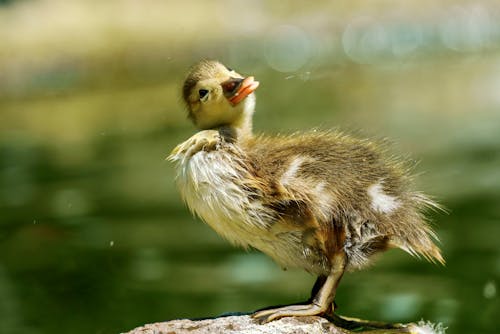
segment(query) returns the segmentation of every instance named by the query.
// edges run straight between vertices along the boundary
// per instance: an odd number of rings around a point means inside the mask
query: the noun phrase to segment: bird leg
[[[217,145],[221,142],[221,138],[218,130],[203,130],[190,137],[189,139],[178,145],[173,149],[168,159],[175,160],[179,159],[179,155],[183,155],[185,158],[189,158],[199,151],[210,151],[216,149]]]
[[[337,287],[344,272],[346,263],[346,258],[344,253],[338,253],[334,255],[332,263],[332,269],[330,273],[325,279],[323,284],[315,296],[309,304],[301,305],[292,305],[271,309],[259,311],[253,314],[252,317],[261,323],[266,323],[283,317],[294,316],[308,316],[321,315],[331,310],[333,313],[332,305],[335,295]],[[319,278],[317,282],[321,282]]]
[[[311,294],[309,299],[305,302],[308,303],[312,303],[314,299],[325,282],[328,276],[320,275],[322,276],[318,276],[311,290]],[[334,302],[330,305],[328,309],[324,314],[327,315],[331,315],[333,314],[333,310],[337,308],[337,306],[334,299]]]
[[[322,276],[318,276],[311,290],[311,295],[309,300],[307,301],[311,302],[318,293],[321,288],[324,284],[328,276],[320,275]]]

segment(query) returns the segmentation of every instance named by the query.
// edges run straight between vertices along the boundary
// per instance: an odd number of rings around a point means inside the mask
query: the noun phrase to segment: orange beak
[[[235,105],[239,103],[256,90],[259,85],[259,82],[254,80],[254,76],[249,76],[242,81],[237,91],[233,96],[229,98],[230,103],[234,105]]]

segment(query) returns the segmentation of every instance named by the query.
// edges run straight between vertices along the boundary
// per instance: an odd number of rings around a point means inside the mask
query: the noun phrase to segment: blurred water
[[[176,42],[172,52],[158,41],[164,23],[144,29],[153,35],[143,51],[121,49],[102,49],[92,62],[78,56],[79,48],[69,48],[67,58],[53,60],[33,69],[19,67],[22,58],[2,58],[9,53],[3,49],[0,54],[5,76],[0,78],[0,333],[45,333],[67,331],[74,333],[118,333],[146,323],[182,317],[205,317],[233,311],[248,312],[262,307],[307,299],[314,277],[299,271],[283,271],[263,255],[233,248],[197,219],[193,218],[181,202],[173,183],[174,169],[164,159],[173,147],[194,132],[186,119],[179,100],[180,85],[188,65],[205,56],[218,57],[260,81],[255,124],[256,132],[291,132],[299,129],[339,127],[364,136],[390,138],[394,143],[394,151],[418,161],[419,188],[437,197],[450,210],[450,214],[432,214],[447,262],[446,268],[424,263],[398,251],[389,251],[370,269],[345,275],[336,298],[341,314],[377,320],[416,321],[422,318],[449,326],[448,333],[498,333],[500,265],[500,65],[498,12],[472,3],[433,12],[429,19],[422,11],[411,17],[366,15],[371,7],[358,15],[328,16],[326,11],[283,8],[277,1],[267,5],[258,2],[248,9],[249,24],[236,37],[221,33],[215,39],[213,26],[201,37],[196,26],[186,43]],[[131,1],[123,10],[133,26],[144,24]],[[238,27],[219,12],[211,13],[226,30]],[[264,16],[265,9],[282,10],[288,21]],[[79,6],[57,3],[74,16]],[[6,39],[17,50],[26,46],[17,39]],[[98,29],[102,23],[98,16],[93,27]],[[41,6],[45,1],[21,6]],[[231,11],[242,3],[231,2]],[[272,21],[273,30],[264,29]]]

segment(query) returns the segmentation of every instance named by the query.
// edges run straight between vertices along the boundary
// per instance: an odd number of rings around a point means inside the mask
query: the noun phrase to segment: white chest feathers
[[[219,234],[233,243],[244,246],[252,245],[256,241],[248,236],[260,234],[255,232],[264,230],[271,219],[266,213],[260,201],[254,199],[248,188],[244,185],[246,173],[244,166],[235,154],[219,150],[207,152],[201,150],[190,158],[180,160],[177,167],[177,184],[183,199],[190,209],[215,230]]]

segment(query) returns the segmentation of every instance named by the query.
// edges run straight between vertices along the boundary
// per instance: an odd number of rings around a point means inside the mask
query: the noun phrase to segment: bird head
[[[247,124],[254,111],[255,103],[255,96],[253,93],[259,85],[259,82],[254,80],[253,76],[245,77],[217,61],[209,60],[203,60],[192,67],[183,85],[183,98],[187,106],[189,117],[198,128],[203,129],[209,129],[224,126],[238,127],[251,126]]]

